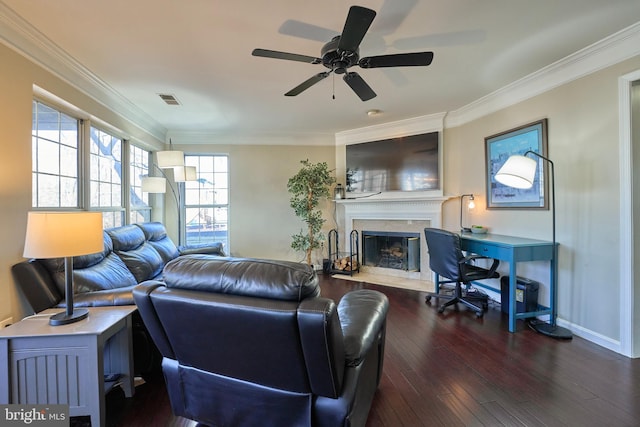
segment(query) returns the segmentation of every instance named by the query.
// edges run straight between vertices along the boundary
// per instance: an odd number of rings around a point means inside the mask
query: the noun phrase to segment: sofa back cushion
[[[105,231],[104,236],[104,248],[102,252],[86,255],[73,257],[73,269],[74,293],[80,293],[97,291],[134,286],[137,282],[133,275],[118,256],[113,253],[113,244],[109,235]],[[49,272],[61,295],[65,294],[65,271],[64,258],[39,260]]]
[[[148,222],[135,224],[142,230],[148,243],[156,249],[162,258],[165,264],[170,261],[178,257],[179,253],[178,249],[172,240],[168,236],[165,226],[159,222]]]
[[[162,257],[154,247],[146,241],[145,235],[141,228],[135,225],[128,225],[120,227],[108,229],[105,231],[110,237],[113,243],[113,251],[124,263],[135,278],[137,282],[153,279],[161,275],[164,264]]]

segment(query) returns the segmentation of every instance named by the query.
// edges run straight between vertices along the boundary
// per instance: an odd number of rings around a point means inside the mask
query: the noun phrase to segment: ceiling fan
[[[377,96],[376,94],[357,72],[347,70],[356,65],[363,69],[371,68],[417,66],[429,66],[433,59],[433,52],[419,52],[372,56],[359,58],[359,46],[376,15],[376,11],[359,6],[351,6],[342,32],[324,45],[321,51],[321,57],[317,57],[264,49],[254,49],[251,55],[255,56],[295,61],[316,64],[321,64],[330,70],[316,74],[285,94],[285,96],[295,96],[329,76],[332,72],[336,74],[344,74],[343,79],[362,101],[367,101]]]

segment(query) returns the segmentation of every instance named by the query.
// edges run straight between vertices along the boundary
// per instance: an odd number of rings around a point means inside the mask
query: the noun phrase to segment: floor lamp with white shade
[[[533,155],[546,162],[550,165],[551,183],[552,227],[553,259],[553,277],[557,279],[557,272],[558,254],[556,242],[556,215],[555,192],[555,181],[554,164],[550,159],[534,151],[529,150],[523,155],[511,155],[495,175],[495,179],[500,183],[514,188],[527,189],[533,186],[535,179],[535,175],[538,168],[538,161],[526,156]],[[565,328],[558,326],[556,322],[557,314],[557,286],[552,284],[551,298],[552,312],[548,323],[537,319],[533,319],[529,321],[529,326],[534,330],[542,334],[559,339],[572,339],[572,332]]]
[[[183,244],[182,229],[182,221],[180,212],[182,199],[178,185],[179,182],[193,181],[197,180],[197,172],[196,167],[190,166],[168,166],[164,167],[153,165],[160,173],[162,177],[148,176],[143,177],[141,181],[141,191],[149,193],[166,193],[167,185],[172,193],[175,201],[177,210],[178,232],[178,245]],[[166,174],[162,169],[172,168],[174,181],[176,184],[176,189],[173,188]],[[174,150],[169,153],[175,153]]]

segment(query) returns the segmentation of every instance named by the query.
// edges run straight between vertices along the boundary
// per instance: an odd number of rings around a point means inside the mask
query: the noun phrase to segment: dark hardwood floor
[[[369,415],[367,427],[435,426],[640,426],[640,360],[627,358],[577,337],[569,341],[556,340],[533,332],[522,321],[518,321],[518,331],[512,334],[508,332],[506,315],[501,314],[499,306],[492,304],[483,319],[477,319],[473,313],[462,308],[457,312],[450,310],[438,315],[435,306],[424,303],[424,293],[349,281],[321,275],[322,295],[337,300],[347,291],[359,288],[376,289],[386,294],[390,301],[384,375]],[[118,389],[107,395],[107,424],[114,427],[155,426],[196,426],[193,422],[172,415],[162,377],[138,386],[134,398],[126,399]],[[72,425],[83,425],[86,420],[74,419]]]

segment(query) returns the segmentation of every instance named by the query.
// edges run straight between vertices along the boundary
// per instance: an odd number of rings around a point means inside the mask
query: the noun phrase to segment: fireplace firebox
[[[420,272],[420,233],[396,232],[370,231],[362,231],[362,262],[364,266],[387,268],[401,270],[411,272]]]

